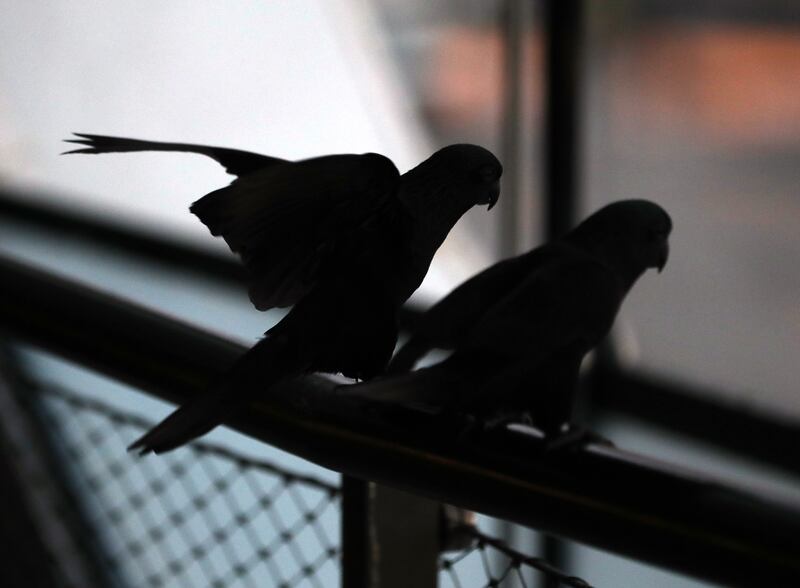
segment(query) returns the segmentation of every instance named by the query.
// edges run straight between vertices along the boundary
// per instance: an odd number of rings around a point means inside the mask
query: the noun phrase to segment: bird
[[[365,393],[388,402],[431,404],[431,398],[446,396],[445,407],[475,416],[486,425],[520,418],[542,430],[547,438],[554,439],[572,428],[572,407],[579,368],[585,356],[607,335],[628,292],[648,268],[662,271],[667,263],[672,220],[662,207],[648,200],[622,200],[603,207],[562,237],[523,254],[497,263],[461,284],[422,316],[412,336],[393,358],[387,372],[393,376],[365,386]],[[454,352],[438,364],[408,373],[422,356],[436,348]]]
[[[205,392],[185,403],[128,447],[143,454],[166,452],[208,432],[269,387],[288,378],[312,372],[336,373],[366,381],[385,371],[397,341],[396,312],[421,283],[439,246],[460,217],[475,205],[494,206],[500,195],[501,162],[487,149],[470,143],[445,146],[402,176],[390,158],[375,153],[330,155],[295,161],[221,147],[76,133],[68,141],[82,146],[66,153],[78,154],[153,151],[198,153],[214,159],[236,178],[227,186],[210,192],[189,207],[214,236],[221,236],[247,269],[249,299],[258,310],[291,307],[290,311]]]

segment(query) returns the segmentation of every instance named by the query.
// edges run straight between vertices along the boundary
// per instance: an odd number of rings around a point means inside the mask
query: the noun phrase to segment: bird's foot
[[[532,419],[528,413],[506,413],[488,418],[483,417],[472,413],[461,413],[458,417],[459,429],[458,438],[463,441],[468,440],[475,441],[487,438],[511,425],[535,426]]]
[[[576,451],[590,444],[597,444],[611,447],[615,446],[613,442],[607,438],[583,426],[571,424],[563,425],[561,430],[547,437],[545,441],[544,449],[544,453],[556,453],[568,451]]]
[[[527,426],[535,426],[534,422],[531,416],[528,412],[524,412],[520,413],[507,413],[488,419],[481,421],[483,431],[490,432],[507,426],[513,424],[519,424]]]

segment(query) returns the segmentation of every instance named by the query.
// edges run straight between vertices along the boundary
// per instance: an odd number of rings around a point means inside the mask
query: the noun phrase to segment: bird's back
[[[343,276],[338,280],[327,281],[304,298],[274,327],[267,332],[271,336],[283,336],[289,340],[299,355],[308,359],[308,370],[330,373],[341,373],[345,376],[360,379],[369,379],[384,372],[397,340],[396,306],[383,289],[370,280],[349,279]]]

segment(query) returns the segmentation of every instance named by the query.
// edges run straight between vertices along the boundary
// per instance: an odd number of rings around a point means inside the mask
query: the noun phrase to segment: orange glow
[[[672,135],[701,144],[727,145],[774,144],[800,141],[800,29],[774,28],[755,26],[694,26],[673,24],[639,28],[635,33],[618,38],[607,61],[608,88],[613,125],[627,134],[656,136],[662,140]],[[424,74],[424,107],[441,125],[453,127],[496,123],[502,102],[503,44],[499,30],[452,27],[440,32]],[[529,34],[525,45],[526,85],[530,107],[537,116],[541,113],[542,63],[542,39],[538,30]]]
[[[654,127],[658,130],[696,134],[702,140],[726,143],[771,143],[800,140],[800,31],[742,26],[710,27],[684,27],[670,26],[641,32],[618,43],[612,62],[612,81],[615,122],[626,125]]]
[[[504,47],[500,32],[494,28],[480,29],[465,27],[450,27],[439,33],[433,54],[425,72],[425,107],[440,124],[452,127],[481,123],[495,124],[500,113],[503,95],[503,77]],[[531,89],[540,86],[540,76],[542,56],[540,35],[528,35],[526,40],[523,59],[528,71],[523,82],[530,107],[538,114],[541,109],[540,93]]]

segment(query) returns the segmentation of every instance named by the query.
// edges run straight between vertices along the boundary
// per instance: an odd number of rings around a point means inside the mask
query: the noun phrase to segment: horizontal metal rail
[[[355,402],[330,379],[310,375],[275,388],[229,424],[247,434],[329,468],[529,526],[704,579],[740,586],[800,585],[800,503],[755,492],[690,471],[618,449],[593,445],[574,452],[542,455],[541,435],[527,427],[511,427],[465,439],[445,418],[362,400]],[[13,336],[176,403],[199,393],[244,351],[241,346],[147,310],[0,257],[0,327]]]
[[[800,461],[795,453],[784,448],[796,445],[800,436],[800,427],[797,423],[781,422],[743,407],[727,406],[716,400],[722,395],[713,391],[698,391],[684,385],[678,387],[660,379],[647,377],[616,367],[611,361],[600,362],[598,385],[594,386],[593,402],[603,409],[623,412],[653,424],[666,427],[758,460],[800,474]],[[141,258],[165,267],[192,271],[228,283],[246,283],[244,267],[232,256],[224,256],[94,215],[44,201],[47,195],[36,195],[0,188],[0,218],[95,242],[106,249],[113,248],[121,254]],[[421,311],[411,306],[405,306],[400,318],[402,328],[412,328]]]
[[[702,441],[714,443],[727,452],[753,459],[762,465],[770,465],[800,475],[800,452],[790,449],[800,446],[800,424],[794,419],[779,420],[765,415],[743,402],[724,398],[719,390],[677,386],[664,378],[631,372],[615,364],[598,363],[592,373],[592,408],[611,413],[621,413],[640,419],[671,433],[680,433]]]
[[[197,272],[229,282],[246,283],[246,269],[233,256],[222,255],[204,248],[180,242],[174,238],[166,238],[154,232],[111,219],[106,215],[93,213],[87,208],[57,204],[66,200],[54,194],[25,192],[0,187],[0,218],[97,243],[105,248],[109,248],[128,255],[133,255],[154,263]]]

